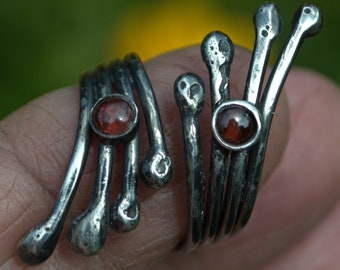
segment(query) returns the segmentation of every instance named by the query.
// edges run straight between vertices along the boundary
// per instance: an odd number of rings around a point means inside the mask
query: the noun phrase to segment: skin
[[[29,103],[0,122],[0,269],[159,269],[164,270],[199,269],[338,269],[340,262],[338,247],[340,220],[340,150],[338,146],[340,139],[340,89],[325,77],[307,70],[293,69],[287,80],[274,118],[263,175],[261,187],[253,214],[246,228],[230,239],[224,239],[215,244],[201,247],[190,253],[175,250],[185,233],[185,177],[180,117],[173,96],[173,83],[181,73],[190,71],[199,74],[208,86],[207,72],[200,56],[199,48],[195,46],[162,55],[146,63],[146,68],[153,84],[160,109],[168,146],[174,165],[173,181],[165,188],[157,191],[146,188],[141,182],[139,192],[141,204],[141,223],[134,232],[119,234],[111,231],[104,247],[97,255],[90,257],[80,256],[73,252],[66,238],[67,232],[73,219],[86,209],[91,196],[95,172],[97,141],[93,140],[85,170],[57,247],[50,259],[44,263],[30,268],[21,262],[15,254],[17,242],[25,232],[45,219],[52,207],[63,179],[71,152],[77,125],[78,103],[78,92],[76,88],[65,88],[52,92]],[[251,53],[237,47],[231,73],[232,98],[240,97],[243,91]],[[201,117],[202,137],[206,167],[209,162],[210,123],[209,98],[206,96],[206,108]],[[113,195],[119,188],[122,155],[119,147],[116,162]],[[148,149],[145,128],[142,122],[141,129],[142,154]]]

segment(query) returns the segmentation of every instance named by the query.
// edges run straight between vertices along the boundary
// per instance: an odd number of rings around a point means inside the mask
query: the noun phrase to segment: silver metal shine
[[[93,86],[92,79],[90,74],[86,74],[81,78],[80,85],[80,109],[78,127],[75,143],[69,166],[67,170],[65,178],[60,190],[53,209],[48,219],[27,233],[18,244],[17,253],[21,260],[29,264],[37,264],[42,262],[50,256],[54,250],[63,227],[66,216],[75,194],[87,156],[90,142],[90,127],[88,119],[89,120],[91,108],[94,102],[93,94],[91,90]]]
[[[212,32],[205,37],[201,46],[201,51],[203,59],[204,60],[209,71],[210,79],[210,86],[212,111],[214,111],[219,104],[230,99],[229,81],[230,67],[233,59],[234,49],[232,41],[224,34],[220,32]],[[227,177],[226,179],[229,159],[229,153],[213,138],[211,144],[211,156],[210,167],[209,182],[206,206],[205,221],[203,236],[203,242],[211,242],[214,240],[219,228],[221,220],[221,213],[223,205],[224,193]]]
[[[137,194],[137,187],[139,172],[139,151],[140,139],[139,130],[132,140],[124,145],[124,164],[123,179],[120,194],[111,207],[111,225],[117,232],[126,232],[135,229],[139,223],[140,217],[140,209]],[[133,101],[135,100],[135,96],[133,92],[133,87],[130,81],[130,75],[128,69],[122,61],[118,60],[111,64],[109,68],[111,71],[112,80],[118,89],[120,89],[121,93]]]
[[[68,235],[69,240],[74,250],[85,255],[92,255],[97,253],[104,245],[109,229],[110,224],[109,207],[109,195],[112,178],[112,168],[114,157],[114,141],[111,137],[109,140],[106,136],[101,137],[101,133],[97,131],[100,141],[99,140],[98,159],[98,167],[91,201],[87,210],[74,220]],[[108,72],[103,66],[99,66],[96,73],[94,88],[95,99],[99,101],[104,97],[112,95],[112,86]]]
[[[176,101],[181,113],[185,149],[187,192],[187,205],[188,209],[187,226],[187,238],[182,245],[187,250],[192,250],[201,242],[203,233],[205,185],[205,180],[203,166],[203,162],[200,138],[199,121],[198,117],[202,110],[204,103],[204,98],[205,92],[203,83],[199,77],[190,73],[181,75],[176,81],[174,88]]]
[[[257,11],[254,17],[254,23],[256,31],[256,41],[248,75],[243,101],[230,101],[229,84],[229,71],[233,53],[232,44],[229,38],[220,32],[212,32],[203,40],[201,49],[203,58],[209,70],[213,117],[212,122],[212,128],[216,139],[212,140],[210,177],[207,198],[204,210],[204,222],[203,234],[201,239],[195,230],[187,231],[192,234],[186,237],[186,245],[193,248],[200,244],[204,244],[235,233],[246,225],[253,209],[261,177],[269,131],[277,102],[282,88],[298,49],[304,38],[318,33],[322,26],[322,19],[320,11],[313,5],[304,5],[298,10],[294,17],[291,34],[269,78],[261,99],[261,90],[271,48],[274,40],[281,30],[282,23],[278,10],[274,4],[264,4]],[[249,105],[261,124],[256,134],[257,138],[246,143],[246,147],[232,147],[216,134],[215,117],[223,107],[228,106],[229,102],[243,103],[239,106],[249,111]],[[190,211],[196,207],[189,203],[197,203],[197,207],[202,208],[201,202],[192,201],[192,193],[189,188],[188,197],[188,218],[193,219],[187,224],[193,224],[194,219]],[[188,130],[183,126],[184,142],[190,146],[194,143],[199,145],[199,138],[191,132],[191,137],[187,136]],[[187,162],[188,176],[194,162]],[[183,75],[177,80],[181,81],[187,80],[187,75]],[[181,113],[183,123],[189,117]],[[201,153],[194,154],[200,157]],[[175,89],[180,88],[176,84]],[[223,148],[216,142],[217,140]]]
[[[125,57],[125,62],[129,69],[140,98],[146,123],[149,140],[149,150],[144,159],[142,165],[142,176],[144,181],[148,186],[156,188],[161,188],[167,185],[172,175],[172,162],[166,147],[165,138],[163,130],[158,107],[151,83],[137,54],[131,54]]]
[[[264,124],[264,128],[259,142],[250,153],[248,163],[250,164],[247,169],[247,185],[242,195],[242,201],[239,207],[237,226],[236,231],[245,226],[249,219],[254,206],[261,176],[268,137],[272,120],[275,110],[276,105],[284,83],[298,50],[303,42],[304,38],[316,35],[321,30],[323,22],[322,15],[319,9],[312,5],[307,4],[300,7],[300,8],[295,14],[293,19],[291,32],[287,42],[284,46],[280,55],[271,73],[264,91],[262,99],[259,105],[259,109],[263,117]]]
[[[281,17],[277,8],[274,4],[269,3],[263,5],[259,7],[255,14],[253,19],[255,28],[256,35],[256,39],[253,52],[248,74],[245,91],[243,99],[254,105],[257,105],[261,91],[264,78],[269,57],[273,42],[277,37],[280,33],[282,29],[282,21]]]
[[[270,52],[273,42],[280,33],[282,25],[282,21],[277,8],[274,4],[268,3],[259,7],[255,14],[253,19],[256,33],[256,39],[248,74],[243,100],[257,107],[265,74]],[[218,238],[231,234],[234,228],[237,218],[239,205],[242,198],[242,191],[248,188],[246,180],[247,165],[249,154],[249,149],[239,152],[232,152],[230,159],[230,167],[227,184],[225,192],[224,209],[222,225],[218,234]],[[262,132],[262,127],[260,132],[259,130],[258,135]]]
[[[85,255],[95,255],[103,246],[108,234],[110,225],[109,206],[109,195],[112,177],[112,168],[114,157],[114,146],[111,144],[107,144],[99,143],[98,167],[94,189],[91,201],[89,206],[84,213],[83,213],[74,220],[68,235],[69,240],[74,250]]]
[[[256,41],[245,90],[243,101],[230,101],[229,80],[230,67],[233,56],[233,44],[227,36],[220,32],[212,32],[203,40],[201,48],[202,56],[209,70],[213,119],[220,109],[235,103],[252,112],[259,126],[254,139],[243,148],[226,146],[218,137],[212,141],[209,185],[205,202],[205,185],[198,118],[203,106],[204,98],[204,84],[195,74],[184,74],[175,82],[175,94],[177,103],[180,109],[184,135],[187,171],[188,205],[188,234],[183,245],[186,249],[193,249],[200,244],[212,242],[223,236],[235,233],[246,225],[253,209],[261,176],[270,127],[281,90],[297,52],[304,38],[317,34],[322,26],[322,16],[318,8],[312,5],[303,5],[294,16],[292,31],[270,76],[261,99],[260,93],[272,43],[280,31],[282,22],[274,4],[265,4],[259,8],[254,17],[256,32]],[[159,112],[151,84],[137,55],[131,54],[125,58],[125,62],[116,61],[109,68],[99,67],[94,75],[86,73],[80,80],[80,111],[77,135],[69,167],[52,212],[46,221],[34,228],[19,242],[17,252],[20,258],[28,264],[38,264],[47,259],[54,250],[82,173],[89,147],[91,131],[90,124],[91,109],[97,99],[110,95],[112,91],[112,84],[116,84],[126,98],[134,104],[134,97],[131,83],[133,82],[139,94],[146,121],[150,144],[150,150],[143,161],[142,172],[146,183],[150,186],[158,188],[167,184],[172,174],[172,167],[170,158],[166,148]],[[139,207],[137,192],[139,146],[139,133],[136,127],[126,134],[124,150],[124,177],[120,194],[109,212],[109,191],[111,183],[114,154],[114,144],[117,138],[109,138],[96,131],[100,138],[99,147],[98,168],[93,196],[88,209],[73,222],[69,237],[74,249],[86,255],[95,254],[102,248],[108,233],[110,223],[118,231],[129,231],[135,228],[139,221]]]

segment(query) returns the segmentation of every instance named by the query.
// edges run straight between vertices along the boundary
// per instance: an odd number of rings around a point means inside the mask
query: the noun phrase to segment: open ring
[[[263,4],[254,15],[254,21],[256,32],[256,40],[245,88],[243,100],[230,100],[229,76],[234,50],[233,44],[228,36],[220,32],[212,32],[205,37],[201,46],[202,57],[206,64],[210,77],[210,92],[212,108],[212,129],[211,154],[209,178],[207,188],[205,184],[200,141],[199,114],[202,110],[205,92],[203,82],[197,75],[190,73],[182,74],[175,83],[175,97],[181,113],[185,146],[188,205],[187,224],[187,235],[181,245],[183,249],[191,250],[202,244],[212,242],[235,233],[245,226],[251,215],[254,206],[261,177],[270,128],[277,104],[283,85],[298,49],[304,38],[316,34],[322,27],[322,17],[319,9],[311,5],[304,5],[295,14],[290,35],[272,71],[262,94],[261,91],[270,51],[274,40],[280,32],[282,23],[278,10],[274,4]]]
[[[256,39],[243,99],[239,100],[230,100],[229,75],[234,54],[234,48],[230,38],[221,32],[212,32],[205,37],[201,46],[202,56],[210,74],[210,91],[212,118],[211,126],[213,135],[211,139],[210,172],[207,186],[204,174],[200,135],[199,115],[204,107],[205,87],[203,81],[193,73],[182,74],[175,82],[175,98],[180,111],[183,130],[185,150],[188,212],[187,217],[187,234],[182,244],[185,249],[191,250],[205,243],[209,243],[237,232],[247,224],[254,206],[260,181],[271,123],[283,84],[298,50],[304,38],[316,34],[322,27],[322,17],[319,9],[311,5],[304,5],[295,14],[291,33],[279,57],[261,94],[262,85],[272,43],[281,30],[281,18],[274,4],[265,4],[258,9],[254,17]],[[119,232],[126,232],[135,229],[139,223],[140,211],[137,193],[137,182],[139,175],[139,116],[143,110],[149,141],[149,149],[141,165],[141,177],[146,185],[158,189],[167,185],[172,175],[172,162],[168,152],[157,102],[149,79],[137,54],[130,54],[122,60],[117,60],[106,66],[100,66],[92,73],[85,73],[80,79],[80,108],[77,134],[68,170],[51,213],[47,219],[27,233],[18,244],[17,254],[27,264],[36,264],[44,261],[51,255],[55,248],[84,169],[92,134],[98,136],[98,164],[92,199],[86,211],[76,218],[72,224],[68,237],[74,250],[86,255],[96,254],[104,245],[110,226]],[[115,155],[115,147],[117,143],[124,143],[124,158],[123,179],[120,193],[111,207],[109,206],[112,171]],[[138,94],[142,110],[138,109],[135,99],[134,88]]]
[[[142,171],[143,178],[148,186],[155,188],[161,188],[168,184],[172,174],[172,163],[168,153],[158,107],[151,84],[138,55],[129,53],[124,60],[117,60],[106,66],[100,66],[92,73],[86,73],[82,76],[80,84],[80,109],[77,135],[68,170],[51,214],[45,221],[28,232],[18,244],[17,253],[22,260],[29,264],[37,264],[43,262],[51,255],[55,248],[83,171],[90,144],[91,135],[95,134],[98,138],[98,164],[92,199],[86,211],[74,220],[68,235],[69,240],[74,250],[85,255],[92,255],[97,253],[103,246],[107,237],[110,226],[119,232],[131,231],[137,227],[140,217],[140,210],[137,193],[137,184],[139,176],[139,111],[135,102],[134,88],[136,89],[140,98],[150,141],[150,149],[143,162]],[[123,179],[120,193],[110,208],[110,190],[113,172],[112,171],[115,154],[115,147],[117,143],[124,143],[124,158]]]

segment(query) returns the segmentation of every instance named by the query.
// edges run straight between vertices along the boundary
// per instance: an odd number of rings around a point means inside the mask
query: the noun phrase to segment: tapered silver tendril
[[[194,249],[201,241],[203,233],[205,184],[205,179],[204,175],[202,153],[200,139],[199,122],[198,117],[202,110],[204,102],[204,88],[203,83],[200,78],[193,74],[184,74],[175,81],[175,96],[177,104],[180,109],[183,129],[183,133],[185,144],[185,154],[187,178],[187,199],[188,211],[187,238],[183,244],[187,250]]]
[[[209,71],[212,114],[211,126],[212,132],[210,166],[207,189],[205,181],[200,135],[199,115],[203,107],[205,91],[202,80],[196,75],[189,73],[182,74],[175,83],[175,98],[180,111],[182,123],[185,149],[187,198],[188,208],[187,235],[182,244],[185,249],[191,250],[204,243],[208,243],[236,233],[247,224],[253,210],[261,177],[270,128],[281,91],[298,50],[305,38],[316,34],[322,29],[322,15],[318,8],[312,5],[303,5],[295,14],[290,35],[279,56],[262,93],[261,92],[272,43],[279,33],[282,25],[279,13],[274,4],[265,4],[259,7],[254,17],[256,40],[245,88],[243,100],[230,100],[230,90],[229,75],[234,54],[233,44],[228,36],[220,32],[213,32],[207,35],[201,46],[202,57]],[[98,165],[93,194],[88,207],[72,224],[68,237],[75,250],[86,255],[96,254],[103,246],[109,233],[110,224],[118,233],[133,230],[139,224],[140,212],[137,191],[139,164],[139,111],[136,104],[133,89],[137,90],[144,115],[149,141],[149,149],[142,163],[141,174],[143,180],[148,186],[156,188],[164,187],[169,181],[172,175],[172,162],[167,149],[159,111],[153,88],[141,62],[137,54],[130,54],[123,60],[118,60],[107,66],[99,66],[94,73],[87,73],[82,76],[80,82],[80,104],[78,128],[72,155],[65,177],[54,206],[48,218],[25,235],[18,244],[17,253],[24,262],[34,265],[45,261],[54,251],[82,174],[90,145],[91,134],[95,133],[98,139]],[[113,178],[112,167],[117,143],[124,143],[124,158],[123,179],[120,192],[110,209],[110,191]]]
[[[263,116],[264,128],[259,142],[254,148],[250,154],[248,163],[252,165],[247,169],[249,173],[247,177],[247,187],[242,195],[243,199],[239,209],[238,218],[238,228],[245,226],[249,219],[254,206],[262,171],[264,157],[271,124],[280,93],[289,71],[299,48],[300,48],[304,38],[316,35],[321,30],[323,22],[322,15],[319,9],[312,5],[304,5],[295,13],[292,25],[292,29],[288,40],[284,46],[276,63],[271,73],[265,88],[262,99],[259,105],[259,110]]]
[[[230,67],[233,59],[234,49],[233,45],[228,36],[220,32],[213,32],[206,37],[203,41],[201,47],[202,56],[209,71],[210,77],[211,104],[213,112],[220,103],[229,99],[230,98],[229,83],[229,79]],[[211,151],[210,174],[207,199],[204,234],[204,241],[210,242],[214,240],[221,221],[221,212],[223,204],[224,191],[225,189],[228,164],[228,158],[229,154],[222,146],[217,143],[215,139],[212,139]]]
[[[125,155],[123,174],[123,179],[120,193],[117,199],[112,206],[111,211],[111,225],[116,231],[125,232],[135,229],[139,223],[140,215],[140,211],[137,193],[137,185],[139,174],[139,144],[140,138],[138,130],[136,136],[124,146],[124,157]],[[133,100],[135,100],[135,96],[133,92],[133,87],[131,83],[129,71],[122,61],[116,60],[109,68],[111,69],[112,79],[115,83],[118,89],[121,89],[121,93]]]
[[[85,212],[83,213],[73,221],[71,229],[68,234],[69,240],[72,246],[76,251],[85,255],[89,255],[96,254],[104,245],[109,229],[110,220],[109,213],[109,195],[112,178],[112,168],[114,157],[114,147],[113,143],[106,141],[99,141],[98,158],[98,168],[92,198],[89,206]],[[113,93],[109,75],[106,69],[102,66],[97,69],[97,76],[93,79],[96,81],[94,94],[97,101],[104,97],[108,96]]]
[[[90,90],[93,86],[91,76],[86,74],[81,78],[80,85],[80,108],[77,134],[71,159],[63,184],[61,187],[53,209],[48,219],[27,233],[18,244],[17,253],[22,260],[29,264],[37,264],[42,262],[50,256],[54,250],[63,227],[65,219],[77,188],[86,159],[90,142],[90,125],[88,120],[90,116],[90,112],[94,101],[93,94]]]
[[[200,230],[203,236],[197,235],[198,231],[187,229],[190,234],[186,238],[186,247],[193,248],[201,244],[210,242],[235,233],[245,226],[249,219],[254,205],[261,177],[265,154],[271,123],[280,94],[282,88],[298,49],[305,37],[314,35],[320,31],[322,24],[321,12],[313,5],[304,5],[295,13],[291,33],[271,73],[261,98],[261,90],[273,41],[280,34],[282,23],[278,10],[274,4],[265,4],[259,7],[254,17],[254,22],[256,33],[256,40],[248,75],[243,100],[230,100],[229,77],[230,66],[233,58],[233,45],[230,39],[224,34],[220,32],[212,32],[203,40],[201,48],[203,59],[207,66],[210,77],[210,88],[213,114],[212,123],[213,137],[211,147],[210,175],[206,201],[203,210],[204,225]],[[191,149],[191,144],[199,140],[199,130],[188,134],[192,135],[189,140],[187,135],[190,124],[187,119],[191,117],[191,113],[183,109],[183,104],[180,108],[182,121],[189,127],[183,127],[184,140],[186,150]],[[188,220],[189,226],[195,222],[195,216],[190,212],[196,208],[202,209],[202,201],[198,202],[192,199],[192,190],[189,183],[188,188]],[[196,165],[188,159],[187,164],[187,182],[193,177],[190,172],[194,170]],[[178,82],[188,81],[191,75],[185,74],[179,77]],[[180,84],[175,84],[177,103],[179,94]],[[195,127],[199,129],[199,125],[195,121]],[[200,194],[201,198],[205,198],[204,194]],[[194,154],[201,157],[201,153]]]
[[[94,73],[87,73],[82,77],[80,87],[80,111],[78,132],[70,164],[63,184],[50,217],[44,222],[30,231],[19,243],[17,252],[23,261],[29,264],[41,263],[51,255],[54,250],[63,227],[66,216],[72,201],[84,167],[90,143],[90,136],[93,131],[99,139],[98,160],[98,165],[92,198],[86,211],[73,221],[68,237],[73,249],[85,255],[95,255],[104,245],[109,231],[110,223],[115,230],[119,232],[131,231],[139,224],[140,210],[137,195],[137,183],[139,175],[139,152],[138,109],[135,103],[133,88],[137,88],[146,116],[151,146],[150,155],[145,158],[144,175],[148,177],[148,185],[159,188],[165,186],[171,178],[172,168],[171,160],[167,151],[157,105],[150,82],[137,55],[131,54],[123,61],[117,60],[107,67],[99,66]],[[111,182],[113,177],[112,172],[116,143],[124,143],[124,159],[123,178],[120,194],[111,207],[111,213],[109,208]]]
[[[270,52],[273,42],[280,32],[282,24],[281,18],[275,4],[265,4],[258,9],[254,16],[254,22],[256,35],[256,39],[254,49],[246,83],[246,86],[243,99],[256,106],[258,102],[268,61]],[[247,188],[246,186],[247,166],[249,151],[248,150],[244,150],[231,153],[228,178],[225,194],[223,220],[221,228],[218,236],[223,238],[224,234],[229,235],[232,233],[237,219],[239,205],[242,198],[243,189]]]
[[[165,139],[158,107],[151,83],[138,56],[135,54],[130,54],[125,58],[125,62],[129,68],[132,77],[141,101],[147,128],[150,144],[149,150],[144,159],[142,165],[142,175],[144,180],[147,185],[156,188],[160,188],[167,185],[172,175],[172,162],[166,147]]]

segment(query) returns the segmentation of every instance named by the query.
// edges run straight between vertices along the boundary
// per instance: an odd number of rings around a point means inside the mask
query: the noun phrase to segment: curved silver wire
[[[243,100],[230,101],[229,83],[229,71],[233,53],[233,46],[229,38],[221,32],[212,32],[203,40],[201,48],[203,58],[209,71],[213,116],[212,125],[213,133],[216,139],[212,141],[211,152],[211,161],[209,185],[204,210],[204,225],[202,238],[189,227],[185,245],[191,249],[201,244],[207,243],[235,233],[245,226],[251,214],[255,201],[258,188],[260,182],[269,132],[276,105],[283,85],[298,49],[302,42],[303,38],[316,34],[321,29],[322,19],[320,11],[312,5],[303,5],[295,15],[291,34],[269,78],[261,99],[261,89],[272,44],[274,40],[280,32],[282,23],[278,10],[274,4],[264,4],[259,8],[254,16],[254,23],[256,31],[256,40],[245,89]],[[260,126],[256,133],[259,139],[245,143],[246,147],[235,147],[221,137],[217,133],[217,115],[232,106],[233,102],[249,112],[249,105],[252,109],[254,114],[260,116],[256,123]],[[184,109],[183,101],[180,107],[182,121],[187,124],[183,128],[184,140],[187,149],[192,149],[192,142],[199,145],[198,138],[195,132],[190,133],[191,122],[187,122],[192,116],[188,108]],[[195,221],[195,216],[190,212],[196,207],[201,209],[204,196],[202,196],[200,203],[193,199],[190,179],[189,181],[188,196],[188,222],[190,227]],[[187,158],[187,171],[192,170],[194,162]],[[177,82],[175,86],[177,104],[178,99],[180,86]],[[184,74],[177,80],[180,82],[189,75]],[[188,172],[189,179],[194,178]],[[188,133],[192,136],[188,140]]]
[[[309,5],[304,5],[295,13],[292,25],[292,29],[287,42],[284,46],[280,55],[271,73],[264,91],[262,100],[258,107],[263,116],[264,124],[263,132],[259,142],[250,153],[249,157],[249,161],[247,181],[248,185],[244,193],[241,205],[239,209],[237,227],[241,228],[245,226],[249,219],[255,203],[258,188],[261,176],[268,137],[270,131],[270,127],[275,110],[282,88],[298,50],[303,42],[304,38],[315,35],[321,30],[323,22],[321,11],[316,7],[308,4]]]
[[[230,66],[233,60],[234,48],[232,43],[228,36],[220,32],[211,32],[203,41],[201,47],[202,56],[209,71],[210,79],[210,86],[212,111],[214,111],[219,104],[230,99],[229,82],[229,78]],[[223,205],[224,192],[226,184],[226,176],[227,174],[229,153],[213,138],[211,144],[211,154],[210,173],[206,208],[204,234],[203,236],[204,242],[212,242],[215,238],[217,232],[218,232],[221,220],[221,209]]]
[[[92,91],[93,85],[92,79],[90,74],[85,74],[80,81],[80,108],[78,125],[78,129],[72,155],[69,164],[64,181],[61,187],[53,209],[48,219],[27,233],[18,244],[17,253],[21,260],[29,264],[37,264],[42,262],[50,256],[54,250],[63,227],[66,216],[73,199],[84,167],[90,143],[90,127],[88,119],[89,120],[91,108],[94,102],[94,99]]]
[[[205,179],[204,174],[202,153],[200,140],[199,115],[203,108],[205,91],[203,83],[199,77],[191,73],[187,73],[179,77],[174,84],[176,101],[181,113],[185,149],[186,171],[187,204],[188,212],[187,223],[187,238],[182,245],[186,250],[191,250],[201,243],[203,234],[205,185]]]
[[[254,24],[256,32],[256,40],[249,70],[243,99],[253,105],[257,106],[268,61],[271,48],[274,41],[281,31],[282,21],[277,8],[274,4],[265,4],[258,8],[258,9],[254,16]],[[231,234],[235,225],[237,218],[239,205],[242,198],[242,193],[248,184],[246,180],[247,174],[247,165],[249,154],[249,149],[238,152],[232,152],[230,162],[230,171],[229,171],[224,204],[224,211],[221,229],[219,233],[219,237]]]
[[[103,246],[107,237],[110,223],[109,208],[109,195],[112,177],[112,168],[114,157],[114,147],[113,142],[103,141],[99,141],[98,158],[98,166],[92,198],[89,206],[84,213],[83,213],[74,220],[68,235],[69,240],[74,250],[85,255],[92,255],[97,253]],[[96,80],[94,93],[96,101],[111,94],[112,94],[112,86],[108,72],[102,65],[97,70],[94,80]]]
[[[129,69],[130,73],[139,95],[141,102],[147,127],[147,130],[149,138],[149,150],[144,159],[142,165],[142,176],[144,181],[149,187],[160,188],[167,185],[172,175],[172,164],[171,159],[167,150],[165,139],[158,107],[151,83],[137,54],[133,53],[125,57],[125,62]]]
[[[202,41],[201,52],[209,72],[213,118],[230,104],[237,104],[244,109],[249,109],[257,117],[258,137],[244,147],[235,147],[214,138],[211,143],[211,156],[209,185],[206,191],[198,118],[204,103],[204,84],[197,75],[187,73],[178,78],[175,84],[175,97],[181,113],[187,170],[188,215],[187,236],[183,244],[186,249],[190,250],[204,243],[209,243],[226,235],[231,235],[245,226],[249,219],[254,206],[261,177],[266,148],[271,124],[280,93],[296,54],[304,38],[317,34],[322,26],[322,15],[318,8],[312,5],[304,5],[295,14],[291,33],[271,73],[261,98],[261,90],[272,42],[280,32],[282,23],[276,7],[272,4],[265,4],[258,9],[254,17],[256,33],[256,41],[245,89],[243,101],[230,101],[229,74],[234,51],[232,41],[222,32],[212,32]],[[29,264],[39,264],[50,256],[55,248],[81,176],[88,152],[91,134],[90,119],[95,100],[110,95],[115,87],[121,91],[123,97],[133,103],[136,117],[139,113],[134,101],[133,86],[137,89],[143,109],[149,138],[150,149],[142,163],[142,177],[147,185],[157,188],[165,186],[170,180],[172,173],[172,164],[166,145],[157,104],[150,81],[137,54],[129,54],[123,62],[119,60],[113,63],[107,68],[100,66],[94,74],[85,74],[80,80],[80,109],[77,135],[69,166],[54,207],[46,221],[35,227],[22,238],[18,245],[17,253],[22,260]],[[102,248],[108,233],[110,223],[118,231],[129,231],[135,228],[139,221],[140,212],[137,194],[139,143],[138,121],[134,120],[135,128],[120,142],[124,142],[124,177],[119,196],[110,209],[109,202],[115,139],[99,135],[98,167],[92,200],[87,210],[73,222],[69,237],[71,243],[76,250],[86,255],[95,254]],[[216,127],[213,121],[213,132]]]
[[[139,223],[140,215],[140,209],[137,194],[137,188],[139,168],[139,146],[140,136],[138,130],[135,137],[129,142],[124,145],[124,167],[122,184],[120,193],[111,208],[111,225],[117,232],[126,232],[135,229]],[[112,82],[114,83],[123,95],[134,101],[135,99],[128,69],[122,61],[118,60],[109,66],[111,73]]]

